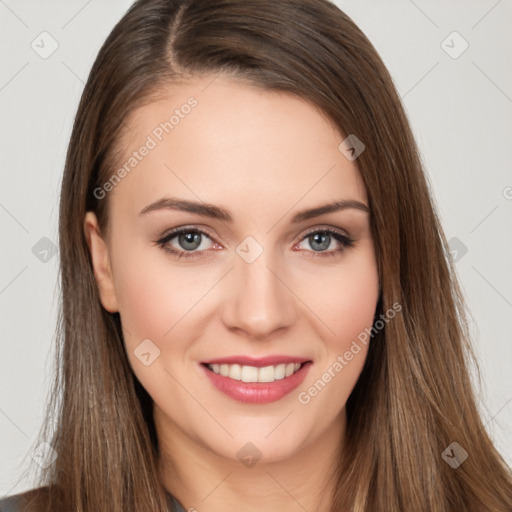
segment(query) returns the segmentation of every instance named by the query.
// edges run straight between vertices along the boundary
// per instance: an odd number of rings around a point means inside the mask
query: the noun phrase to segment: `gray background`
[[[512,465],[512,339],[512,274],[510,267],[512,248],[512,36],[512,4],[511,0],[449,1],[403,0],[383,1],[341,0],[336,3],[349,14],[373,42],[390,71],[407,110],[431,182],[443,224],[458,259],[457,270],[473,317],[472,330],[484,382],[479,396],[486,426],[508,462]],[[31,476],[20,477],[31,461],[52,372],[54,327],[56,320],[58,255],[51,252],[57,242],[58,198],[65,153],[79,96],[100,45],[130,4],[130,0],[66,0],[56,1],[0,0],[1,52],[2,64],[0,72],[1,131],[0,226],[2,243],[0,273],[1,343],[0,378],[0,496],[21,491],[32,486]],[[52,49],[53,39],[59,47],[45,59],[39,54]],[[460,56],[466,40],[469,46]],[[465,447],[471,457],[471,447]]]

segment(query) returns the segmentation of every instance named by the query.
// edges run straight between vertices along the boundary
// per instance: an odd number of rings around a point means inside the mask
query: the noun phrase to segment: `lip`
[[[276,356],[276,358],[267,358],[256,360],[244,357],[226,358],[220,359],[199,364],[206,376],[215,387],[229,397],[239,402],[254,404],[266,404],[280,400],[302,384],[312,364],[311,360],[303,360],[295,358],[288,358],[288,364],[294,362],[302,362],[301,368],[293,374],[282,379],[266,383],[248,383],[232,379],[215,373],[206,366],[208,364],[238,364],[243,360],[245,365],[258,366],[256,367],[270,366],[278,364],[284,364],[285,359]],[[278,363],[268,363],[269,360],[278,360]],[[230,359],[234,361],[229,363]]]
[[[242,366],[251,366],[258,367],[275,366],[281,364],[299,363],[301,364],[310,361],[306,358],[296,357],[292,356],[280,355],[269,356],[262,358],[240,355],[226,357],[204,361],[201,364],[239,364]]]

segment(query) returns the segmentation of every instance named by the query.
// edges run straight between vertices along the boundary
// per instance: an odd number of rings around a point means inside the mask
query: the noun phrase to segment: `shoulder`
[[[34,489],[10,496],[0,498],[0,512],[39,512],[44,509],[45,504],[48,491],[48,487],[39,487],[41,488]]]
[[[41,488],[34,489],[14,495],[0,498],[0,512],[43,512],[47,510],[49,490],[49,487],[39,487]],[[185,510],[177,500],[168,494],[170,509],[177,512],[185,512]]]

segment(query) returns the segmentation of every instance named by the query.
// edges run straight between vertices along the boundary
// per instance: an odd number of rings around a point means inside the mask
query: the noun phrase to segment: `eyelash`
[[[183,227],[173,230],[160,239],[155,243],[162,248],[166,253],[178,255],[178,259],[182,257],[187,258],[201,258],[206,251],[181,251],[171,247],[167,244],[172,240],[181,234],[198,234],[203,235],[212,240],[212,238],[205,232],[196,228]],[[327,257],[339,255],[347,249],[354,247],[354,240],[350,238],[338,231],[331,228],[320,229],[315,227],[304,234],[299,243],[301,243],[312,235],[320,233],[331,235],[342,247],[328,251],[305,251],[314,253],[314,257]]]

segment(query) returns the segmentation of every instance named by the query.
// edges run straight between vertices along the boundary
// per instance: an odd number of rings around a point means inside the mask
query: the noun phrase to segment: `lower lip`
[[[264,404],[276,401],[282,398],[293,391],[303,382],[312,363],[309,361],[302,365],[300,369],[290,376],[285,378],[266,383],[248,383],[236,380],[217,374],[210,370],[206,366],[201,365],[207,376],[215,387],[230,397],[240,402],[258,404]]]

